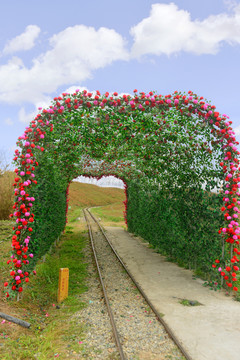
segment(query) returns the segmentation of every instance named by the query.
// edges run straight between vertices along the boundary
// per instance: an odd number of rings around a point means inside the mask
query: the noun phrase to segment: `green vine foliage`
[[[35,215],[35,226],[31,236],[32,240],[29,244],[29,251],[35,255],[31,264],[31,268],[34,266],[38,258],[44,255],[49,249],[52,244],[60,235],[64,231],[66,220],[66,216],[65,212],[66,208],[66,186],[63,185],[56,170],[52,165],[50,160],[44,156],[44,167],[39,166],[36,171],[36,175],[39,180],[37,185],[33,189],[33,195],[35,199],[34,213]]]
[[[127,222],[129,231],[139,235],[150,242],[160,253],[175,261],[192,269],[198,269],[207,274],[212,269],[209,265],[221,256],[222,246],[221,239],[217,231],[220,227],[222,222],[222,215],[220,209],[222,201],[222,196],[214,193],[209,194],[208,191],[192,189],[177,189],[170,191],[167,189],[159,189],[158,185],[147,186],[131,181],[127,188],[128,198]]]
[[[240,178],[237,142],[228,117],[217,112],[214,106],[190,91],[186,94],[178,92],[164,96],[151,92],[147,94],[134,90],[134,94],[120,96],[116,93],[101,95],[98,91],[94,94],[78,90],[72,95],[65,93],[55,98],[48,109],[42,109],[22,135],[18,139],[14,158],[16,176],[14,184],[15,201],[12,216],[16,222],[13,230],[12,243],[13,253],[9,260],[11,281],[5,283],[7,296],[10,291],[22,291],[24,283],[29,281],[30,271],[37,259],[45,253],[64,229],[67,219],[67,199],[69,183],[79,175],[99,177],[106,175],[113,175],[124,180],[127,194],[125,214],[128,224],[129,230],[146,238],[163,253],[192,267],[199,267],[206,272],[212,267],[218,271],[228,286],[237,289],[234,285],[238,264],[240,229],[237,220],[238,214]]]

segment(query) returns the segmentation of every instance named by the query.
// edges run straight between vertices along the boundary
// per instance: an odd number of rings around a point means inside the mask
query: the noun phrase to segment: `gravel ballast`
[[[94,240],[97,256],[105,285],[125,356],[128,359],[147,359],[151,360],[160,359],[184,359],[180,352],[174,343],[156,317],[125,271],[119,263],[105,239],[92,219],[88,216],[92,226]],[[79,320],[84,322],[86,326],[86,337],[83,342],[85,353],[85,358],[92,359],[119,359],[112,333],[112,331],[106,307],[103,299],[103,295],[99,285],[99,281],[96,275],[96,269],[91,259],[89,266],[89,275],[88,292],[81,296],[81,301],[88,303],[88,307],[77,314]],[[86,256],[91,258],[89,244],[86,249]]]

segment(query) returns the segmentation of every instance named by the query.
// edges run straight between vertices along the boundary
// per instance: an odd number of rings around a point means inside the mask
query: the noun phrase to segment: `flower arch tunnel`
[[[222,241],[226,250],[224,258],[217,258],[215,264],[222,262],[224,278],[229,287],[233,287],[236,276],[239,249],[238,201],[240,182],[237,143],[228,117],[217,112],[214,107],[190,91],[186,95],[179,92],[164,96],[151,92],[147,94],[134,90],[134,94],[120,96],[116,93],[101,95],[97,90],[95,94],[77,91],[72,95],[67,94],[54,98],[52,105],[38,114],[17,142],[19,150],[15,151],[16,176],[14,185],[15,199],[12,216],[16,222],[13,230],[12,243],[13,253],[9,262],[11,269],[11,282],[4,284],[12,291],[22,292],[24,283],[29,281],[29,273],[37,259],[47,251],[52,243],[64,229],[66,221],[66,193],[69,183],[80,174],[99,177],[103,175],[114,175],[122,179],[128,187],[127,194],[129,208],[126,215],[130,229],[134,231],[134,215],[139,207],[134,199],[134,188],[144,189],[144,196],[151,198],[151,189],[161,194],[161,199],[168,199],[167,212],[173,203],[183,205],[182,195],[197,206],[199,194],[210,194],[213,190],[217,193],[212,213],[219,210],[219,197],[222,204],[219,227],[214,222],[215,230],[214,234],[207,228],[203,229],[208,236],[211,244],[211,236],[218,237],[219,245]],[[178,213],[177,217],[191,211],[185,207]],[[189,225],[194,233],[194,223],[198,219],[191,218]],[[171,211],[167,223],[171,227]],[[224,193],[219,195],[220,187]],[[210,256],[209,261],[210,268],[212,260]],[[131,203],[136,205],[133,210]]]

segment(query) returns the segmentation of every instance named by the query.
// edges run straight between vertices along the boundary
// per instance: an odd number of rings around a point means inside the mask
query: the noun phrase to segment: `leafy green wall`
[[[218,232],[222,222],[222,218],[220,207],[222,199],[220,195],[201,190],[191,189],[183,190],[179,188],[172,191],[161,189],[156,185],[145,184],[145,186],[136,182],[130,182],[127,189],[128,197],[127,220],[129,231],[142,237],[155,247],[162,254],[173,260],[190,268],[198,268],[207,273],[211,269],[209,265],[220,256],[222,249],[221,239]]]

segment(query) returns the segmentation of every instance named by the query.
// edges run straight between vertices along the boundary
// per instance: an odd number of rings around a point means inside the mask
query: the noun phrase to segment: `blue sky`
[[[94,0],[48,1],[12,0],[1,2],[0,25],[0,149],[11,154],[15,148],[15,143],[40,106],[46,107],[54,97],[69,89],[86,88],[91,91],[96,90],[123,93],[132,93],[134,89],[147,92],[153,90],[163,94],[191,90],[214,104],[220,113],[227,114],[233,122],[233,126],[240,141],[240,116],[239,112],[240,100],[240,2],[228,0],[204,0],[198,1],[186,0],[164,1],[138,0],[104,1]]]

